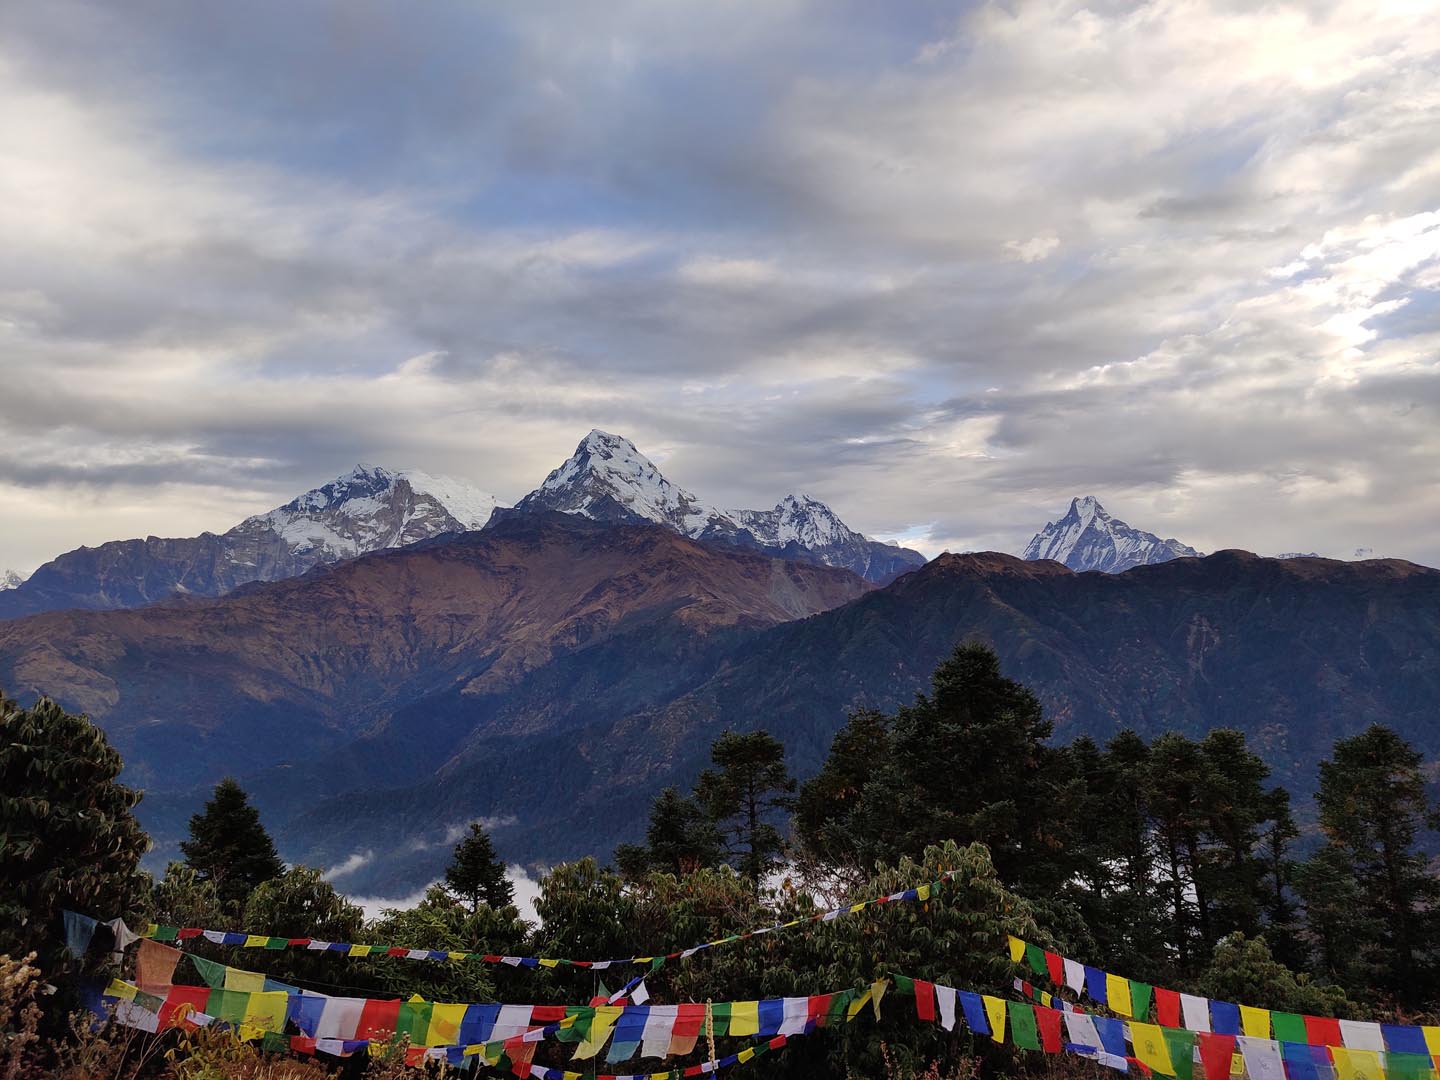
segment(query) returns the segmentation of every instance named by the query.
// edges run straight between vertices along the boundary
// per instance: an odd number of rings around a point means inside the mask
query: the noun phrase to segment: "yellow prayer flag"
[[[736,1056],[736,1062],[739,1063],[747,1062],[753,1058],[756,1052],[754,1047],[749,1047],[740,1051]]]
[[[871,1001],[874,1014],[876,1020],[880,1020],[880,1003],[889,985],[888,980],[881,979],[874,982],[871,986]]]
[[[238,1036],[241,1042],[250,1042],[262,1039],[265,1033],[265,1029],[253,1024],[242,1023],[238,1027]]]
[[[729,1031],[730,1035],[739,1037],[757,1035],[759,1030],[758,1001],[737,1001],[732,1004]]]
[[[153,938],[158,932],[158,924],[151,923],[147,925],[145,932],[140,936],[148,938]]]
[[[1167,1076],[1175,1076],[1175,1070],[1163,1032],[1158,1025],[1142,1023],[1132,1021],[1129,1025],[1131,1038],[1137,1059],[1152,1070]]]
[[[1433,1056],[1440,1055],[1440,1026],[1423,1026],[1422,1030],[1427,1046],[1429,1053]]]
[[[864,992],[853,999],[847,1007],[846,1014],[846,1018],[847,1022],[854,1019],[854,1018],[870,1000],[873,992],[873,988],[867,988]]]
[[[1381,1065],[1381,1055],[1378,1051],[1349,1049],[1341,1047],[1330,1047],[1336,1071],[1336,1080],[1385,1080],[1385,1073]]]
[[[286,1019],[288,996],[284,991],[250,993],[243,1017],[243,1024],[256,1026],[263,1031],[278,1032],[282,1030]]]
[[[242,947],[250,948],[255,947],[262,948],[266,946],[269,940],[268,936],[264,935],[247,935]]]
[[[1242,1029],[1245,1035],[1250,1037],[1266,1039],[1270,1038],[1271,1028],[1271,1015],[1270,1010],[1241,1004],[1240,1008],[1242,1023]]]
[[[558,960],[546,958],[539,959],[539,963],[542,967],[555,968],[558,966]]]
[[[435,1003],[432,1009],[426,1040],[426,1046],[443,1046],[455,1044],[458,1040],[460,1026],[468,1006],[464,1004]]]
[[[996,1042],[1001,1044],[1004,1040],[1004,1034],[1007,1012],[1007,1006],[1005,1000],[986,995],[982,999],[991,1030],[991,1038]]]
[[[137,992],[137,988],[134,984],[117,979],[112,978],[104,993],[107,996],[115,997],[125,1001],[133,1001]]]
[[[866,907],[868,902],[861,902],[853,905],[849,908],[850,913],[857,913],[861,911]]]
[[[1017,937],[1012,935],[1008,935],[1008,940],[1010,956],[1012,963],[1019,963],[1024,956],[1026,943]]]
[[[1133,1016],[1133,1011],[1131,991],[1128,979],[1106,972],[1106,984],[1107,1004],[1111,1010],[1122,1016],[1129,1017]]]
[[[256,993],[264,991],[265,976],[260,973],[246,971],[239,969],[226,967],[223,985],[224,990],[232,990]]]
[[[573,1056],[576,1059],[586,1059],[594,1057],[605,1044],[623,1010],[623,1006],[596,1006],[593,1020],[588,1038],[579,1044]]]
[[[921,901],[928,901],[931,893],[931,884],[925,884],[917,888],[917,898]]]
[[[354,957],[359,957],[368,956],[372,947],[368,945],[355,945],[351,944],[348,955]]]

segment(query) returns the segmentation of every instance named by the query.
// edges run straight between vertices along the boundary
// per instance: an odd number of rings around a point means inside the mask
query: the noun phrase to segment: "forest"
[[[1037,696],[1005,674],[991,649],[967,642],[936,668],[928,691],[895,712],[853,711],[817,774],[798,784],[761,717],[719,736],[691,789],[656,792],[643,841],[546,870],[529,920],[518,910],[503,856],[479,823],[458,840],[446,875],[414,906],[367,917],[316,868],[284,864],[241,785],[225,779],[193,820],[179,858],[156,877],[140,868],[150,843],[132,814],[142,795],[119,782],[123,762],[98,727],[44,699],[27,708],[0,697],[0,966],[0,1060],[7,1076],[374,1077],[467,1069],[518,1076],[693,1075],[732,1068],[757,1077],[1097,1075],[1104,1066],[1180,1077],[1229,1075],[1235,1043],[1215,1067],[1211,1040],[1245,1038],[1274,1044],[1279,1080],[1382,1072],[1432,1078],[1440,946],[1440,886],[1427,847],[1438,821],[1422,755],[1381,725],[1337,742],[1320,767],[1313,805],[1296,806],[1240,732],[1217,728],[1198,740],[1170,732],[1147,742],[1132,732],[1058,745]],[[362,999],[355,1015],[376,1018],[370,1038],[318,1039],[312,1020]],[[493,1018],[520,1001],[533,1042],[503,1034]],[[481,1053],[458,1053],[473,1020],[488,1016]],[[1222,1030],[1232,1003],[1243,1003],[1243,1028]],[[256,1002],[278,995],[279,1013],[261,1020]],[[1258,1080],[1268,1059],[1234,1056]],[[1209,1002],[1204,1021],[1190,1023],[1193,1001]],[[1118,1055],[1106,1032],[1123,1025]],[[1099,1031],[1090,1046],[1075,1031]]]

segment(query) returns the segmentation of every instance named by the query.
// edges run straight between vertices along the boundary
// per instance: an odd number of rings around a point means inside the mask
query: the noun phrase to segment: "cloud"
[[[324,879],[332,882],[338,879],[352,873],[373,862],[374,858],[374,852],[370,850],[353,853],[337,865],[326,870],[323,875]]]
[[[538,924],[539,920],[534,904],[540,893],[540,883],[523,867],[513,865],[506,868],[506,878],[514,888],[514,901],[522,919]],[[440,883],[438,879],[409,894],[394,898],[372,897],[351,897],[350,901],[362,909],[367,920],[378,919],[385,909],[407,910],[419,905],[430,888]]]
[[[0,366],[0,506],[7,520],[0,565],[28,569],[61,550],[125,536],[220,530],[368,459],[461,476],[512,501],[531,489],[592,426],[626,432],[684,485],[719,505],[769,506],[789,490],[812,491],[859,529],[939,548],[1018,548],[1074,494],[1093,493],[1131,523],[1207,548],[1345,551],[1361,546],[1440,563],[1432,522],[1440,505],[1440,262],[1435,214],[1440,211],[1440,25],[1430,4],[1182,4],[976,3],[940,20],[930,4],[770,3],[739,18],[712,5],[630,0],[593,13],[582,5],[435,5],[400,17],[385,4],[257,5],[206,15],[168,1],[133,10],[65,0],[17,11],[0,46]]]

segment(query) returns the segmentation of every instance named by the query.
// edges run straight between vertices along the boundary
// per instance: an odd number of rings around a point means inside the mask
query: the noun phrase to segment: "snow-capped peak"
[[[926,561],[919,553],[872,541],[844,525],[827,505],[803,493],[788,495],[770,510],[719,510],[669,480],[629,439],[596,429],[581,440],[574,453],[537,488],[517,504],[517,510],[551,510],[607,521],[653,521],[691,538],[761,549],[780,549],[783,555],[851,569],[871,580],[883,582]]]
[[[1168,561],[1174,558],[1199,555],[1196,550],[1173,539],[1161,539],[1153,534],[1132,528],[1123,521],[1113,518],[1093,496],[1074,497],[1065,516],[1049,524],[1032,538],[1022,556],[1027,559],[1054,559],[1075,570],[1096,570],[1118,572],[1134,566]]]
[[[547,476],[540,486],[517,505],[522,509],[547,509],[600,519],[637,518],[667,525],[688,536],[698,536],[718,513],[684,489],[672,483],[628,438],[594,429],[580,442],[572,456]]]
[[[22,575],[14,570],[7,569],[0,572],[0,591],[8,590],[18,588],[26,579],[26,575]]]
[[[328,558],[348,558],[371,551],[403,545],[447,532],[473,530],[483,527],[498,503],[494,496],[462,481],[433,475],[417,470],[394,470],[362,463],[337,479],[304,493],[285,505],[242,522],[226,535],[252,535],[273,531],[294,554],[315,553]]]

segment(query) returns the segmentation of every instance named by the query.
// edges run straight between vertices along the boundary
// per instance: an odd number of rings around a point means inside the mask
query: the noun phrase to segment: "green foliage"
[[[712,744],[711,757],[716,769],[703,771],[696,785],[696,799],[724,836],[732,864],[750,879],[757,891],[769,871],[779,864],[785,849],[784,838],[774,821],[792,807],[796,784],[785,766],[785,746],[764,730],[742,734],[726,731]]]
[[[211,881],[227,910],[239,914],[252,890],[262,883],[280,875],[285,870],[271,838],[262,825],[258,812],[249,802],[247,795],[233,778],[225,778],[218,784],[203,811],[192,816],[189,823],[190,838],[179,845],[186,862],[202,879]]]
[[[916,858],[927,846],[949,840],[987,844],[1002,882],[1036,894],[1053,893],[1076,872],[1069,821],[1077,816],[1084,784],[1072,782],[1065,755],[1046,743],[1052,731],[1033,692],[1001,674],[997,655],[985,645],[962,643],[933,673],[931,692],[889,717],[867,711],[853,715],[820,775],[804,787],[797,819],[797,832],[808,850],[857,872],[904,854]]]
[[[1355,1016],[1358,1011],[1339,986],[1314,983],[1308,975],[1295,973],[1274,958],[1264,938],[1251,938],[1237,932],[1226,937],[1217,945],[1210,963],[1196,983],[1197,992],[1216,999],[1239,1002],[1275,1010],[1320,1016]]]
[[[141,795],[117,782],[123,763],[102,732],[85,717],[68,713],[47,698],[26,709],[0,695],[0,864],[0,953],[19,957],[35,951],[44,970],[54,970],[63,942],[60,911],[65,908],[103,918],[132,914],[144,893],[144,879],[137,866],[149,843],[132,813]]]
[[[385,945],[512,956],[524,950],[528,929],[512,905],[494,909],[486,903],[471,907],[456,899],[444,886],[432,885],[418,905],[408,909],[388,909],[364,930],[368,939]],[[423,963],[395,958],[373,959],[372,970],[387,995],[406,997],[416,994],[430,1001],[491,1001],[503,989],[496,986],[491,967],[477,960]],[[507,972],[503,993],[508,1001],[528,990],[526,974]]]
[[[1298,877],[1312,933],[1323,968],[1350,990],[1388,992],[1411,1007],[1427,999],[1437,986],[1436,968],[1440,958],[1440,924],[1437,920],[1440,884],[1416,844],[1422,830],[1438,827],[1440,819],[1427,797],[1421,755],[1390,729],[1375,724],[1359,735],[1336,742],[1331,758],[1321,763],[1317,803],[1326,845]]]
[[[723,839],[715,823],[697,799],[684,797],[673,787],[666,787],[652,804],[644,846],[623,844],[616,848],[615,861],[626,879],[637,879],[652,870],[681,875],[716,866],[721,859]]]
[[[224,923],[225,911],[214,882],[184,862],[174,861],[168,863],[163,877],[152,886],[149,910],[152,921],[182,927],[217,928]]]
[[[483,904],[497,910],[513,903],[514,890],[506,875],[506,865],[499,858],[487,833],[479,822],[474,822],[454,850],[452,860],[445,874],[445,882],[452,892],[470,904],[473,911]]]

